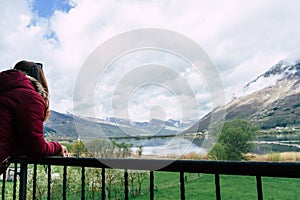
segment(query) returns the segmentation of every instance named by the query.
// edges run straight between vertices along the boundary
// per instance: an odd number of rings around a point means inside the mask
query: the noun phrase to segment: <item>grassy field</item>
[[[222,199],[248,200],[257,199],[256,182],[255,177],[245,176],[235,176],[223,175],[220,176],[221,194]],[[300,199],[300,179],[274,178],[264,177],[262,178],[264,199],[273,200],[295,200]],[[214,175],[204,174],[194,174],[187,174],[188,180],[186,183],[186,199],[196,199],[215,200],[215,194]],[[164,172],[155,172],[155,183],[156,187],[155,194],[155,199],[180,199],[179,175],[174,173]],[[131,199],[149,199],[149,193],[136,197],[131,197]]]
[[[240,176],[220,175],[221,193],[222,200],[230,199],[239,200],[248,200],[257,199],[256,182],[255,177],[245,176]],[[265,200],[295,200],[300,199],[300,179],[276,178],[264,177],[262,178],[263,188],[263,195]],[[197,199],[214,200],[215,198],[215,194],[214,175],[206,174],[191,174],[185,173],[186,178],[185,189],[186,199],[199,200]],[[155,199],[159,199],[163,200],[167,199],[171,200],[176,199],[180,199],[179,173],[165,172],[154,172],[155,186],[155,194],[154,192]],[[142,189],[142,195],[134,196],[130,193],[128,199],[143,200],[149,199],[149,177],[144,182]],[[93,196],[89,191],[86,191],[86,199],[100,198],[100,191],[96,192]],[[68,192],[68,199],[81,199],[80,193],[76,193]],[[12,199],[11,191],[7,192],[6,199]],[[12,183],[7,181],[7,189],[12,188]],[[51,198],[54,199],[60,199],[61,195],[57,198]]]

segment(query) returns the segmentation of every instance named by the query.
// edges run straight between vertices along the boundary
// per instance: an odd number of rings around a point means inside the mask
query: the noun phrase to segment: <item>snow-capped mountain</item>
[[[60,113],[55,111],[51,111],[51,114],[48,122],[45,123],[44,133],[50,137],[57,137],[75,139],[79,137],[82,139],[102,138],[125,137],[147,136],[172,135],[176,135],[180,133],[185,129],[190,127],[195,122],[191,120],[183,121],[179,121],[170,119],[166,121],[159,120],[153,119],[147,122],[135,122],[125,119],[112,117],[103,119],[88,117],[77,116],[69,113],[65,114]]]
[[[236,118],[248,119],[254,122],[262,128],[266,129],[281,126],[288,126],[292,125],[300,126],[300,60],[292,63],[286,61],[282,61],[272,67],[266,72],[247,84],[243,89],[245,95],[234,99],[222,108],[218,108],[204,116],[197,124],[199,132],[207,129],[210,123],[212,113],[217,113],[225,109],[226,113],[225,120],[230,120]],[[154,119],[147,122],[134,122],[126,119],[116,118],[108,118],[104,119],[80,117],[70,114],[64,114],[52,111],[49,122],[45,123],[45,134],[52,137],[87,138],[99,138],[96,132],[102,131],[101,136],[109,138],[114,137],[142,136],[161,135],[174,135],[179,134],[193,125],[195,121],[181,121],[169,119],[165,121]]]
[[[176,134],[187,128],[188,128],[193,125],[195,121],[191,120],[180,121],[178,120],[169,119],[166,121],[161,120],[157,119],[152,119],[149,121],[137,122],[139,121],[131,121],[127,119],[118,118],[112,117],[104,119],[107,122],[109,122],[117,126],[125,126],[132,127],[139,130],[152,134],[152,135],[156,134],[165,135]]]
[[[242,90],[242,96],[248,95],[254,92],[264,88],[276,85],[279,81],[292,79],[299,78],[300,74],[300,60],[296,61],[289,61],[283,60],[271,67],[268,71],[263,74],[259,76],[254,80],[248,83]]]
[[[212,113],[217,113],[223,110],[226,112],[225,119],[230,120],[235,118],[239,118],[251,120],[263,129],[273,128],[279,126],[300,126],[300,60],[293,62],[281,61],[277,64],[273,66],[266,72],[247,84],[243,89],[245,95],[234,99],[223,107],[218,108],[210,112],[199,121],[198,130],[202,131],[208,128]]]

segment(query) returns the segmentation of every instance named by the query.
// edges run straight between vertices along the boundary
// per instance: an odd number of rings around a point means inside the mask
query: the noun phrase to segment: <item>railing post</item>
[[[3,175],[2,179],[3,177],[2,190],[2,200],[5,200],[5,192],[6,178],[6,174],[7,170],[5,171],[4,171]]]
[[[256,176],[257,189],[258,199],[259,200],[263,200],[263,196],[262,185],[261,176]]]
[[[220,178],[219,174],[215,174],[215,184],[216,196],[216,200],[221,200],[220,185]]]
[[[47,200],[51,200],[51,165],[47,165],[48,167],[48,178],[47,193]]]
[[[102,200],[105,200],[106,196],[106,192],[105,177],[105,168],[102,168],[101,174],[102,180]]]
[[[66,200],[66,196],[67,186],[67,167],[68,166],[64,165],[63,170],[63,200]]]
[[[16,192],[17,188],[16,190],[17,186],[17,176],[18,164],[16,161],[14,164],[14,171],[13,182],[14,180],[13,185],[13,200],[17,199],[16,198]]]
[[[27,163],[21,163],[20,176],[19,197],[20,200],[26,200],[26,196],[27,184],[27,167],[28,167]],[[17,173],[16,171],[15,173]]]
[[[150,171],[150,200],[154,200],[154,172],[152,171]]]
[[[34,164],[33,175],[33,199],[32,197],[33,200],[36,199],[36,188],[37,174],[37,164]]]
[[[129,192],[128,187],[128,172],[125,168],[124,175],[124,182],[125,192],[124,190],[125,194],[125,200],[128,200],[128,196]]]
[[[181,200],[185,200],[185,186],[184,173],[182,170],[180,173],[180,184],[181,196]]]
[[[86,167],[82,166],[82,172],[81,170],[82,176],[81,178],[82,182],[82,186],[81,195],[81,199],[84,200],[85,198],[85,168]]]

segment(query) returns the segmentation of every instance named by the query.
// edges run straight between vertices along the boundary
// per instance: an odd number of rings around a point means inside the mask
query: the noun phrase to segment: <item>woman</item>
[[[1,162],[0,173],[2,173],[6,168],[5,163],[8,158],[16,155],[37,156],[57,155],[67,157],[68,155],[67,149],[57,142],[46,142],[44,138],[43,129],[43,122],[48,118],[50,113],[49,106],[49,100],[48,87],[44,73],[43,72],[42,65],[43,64],[25,61],[19,61],[14,67],[14,69],[1,72],[0,75],[0,164]]]

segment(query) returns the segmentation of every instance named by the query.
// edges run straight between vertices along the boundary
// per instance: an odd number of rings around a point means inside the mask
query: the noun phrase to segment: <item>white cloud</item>
[[[73,91],[77,75],[87,56],[98,46],[113,36],[122,32],[145,27],[169,29],[185,35],[201,45],[217,66],[224,83],[227,99],[242,86],[265,71],[274,64],[285,57],[299,58],[300,48],[300,29],[298,22],[300,15],[298,10],[300,3],[296,1],[260,0],[246,2],[233,0],[217,1],[108,1],[87,0],[71,1],[76,6],[67,13],[57,10],[52,17],[47,19],[37,17],[31,11],[27,0],[17,2],[11,1],[0,1],[0,44],[1,48],[0,59],[0,70],[7,69],[21,59],[36,60],[44,63],[46,72],[50,87],[52,109],[64,112],[72,109]],[[209,102],[210,97],[205,89],[197,88],[205,86],[205,77],[199,77],[194,74],[180,70],[180,64],[170,56],[158,55],[153,57],[138,59],[132,59],[127,64],[133,66],[137,66],[144,62],[148,63],[152,58],[160,61],[162,65],[170,65],[181,74],[183,78],[191,87],[200,90],[194,95],[204,101],[199,103],[202,109],[212,106]],[[153,97],[153,105],[162,100],[167,103],[161,107],[166,108],[168,117],[173,112],[165,95]],[[105,83],[113,82],[120,79],[131,68],[118,68],[120,73],[114,74]],[[150,104],[144,103],[135,107],[137,113],[147,113],[140,118],[146,117]],[[115,88],[111,85],[103,85],[99,89],[106,89],[103,94],[107,94]],[[106,112],[107,105],[98,105],[97,112]],[[169,82],[174,90],[181,81]],[[50,33],[54,33],[56,38],[44,37]],[[33,18],[37,21],[29,26]],[[185,107],[181,109],[191,110],[191,108]],[[104,97],[109,101],[109,96]],[[201,115],[206,113],[201,110]]]

